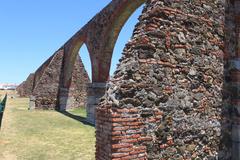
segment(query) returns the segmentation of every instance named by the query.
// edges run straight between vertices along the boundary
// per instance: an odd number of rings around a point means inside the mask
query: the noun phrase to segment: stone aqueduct
[[[88,86],[88,120],[96,124],[96,159],[100,160],[157,159],[163,160],[168,159],[180,160],[187,159],[203,159],[240,160],[240,124],[239,120],[240,94],[239,84],[240,80],[240,0],[234,0],[136,0],[114,0],[101,11],[71,38],[47,61],[37,71],[29,84],[32,84],[34,92],[43,93],[36,89],[37,85],[42,86],[46,81],[51,86],[58,87],[47,92],[44,96],[53,96],[54,101],[49,101],[47,105],[58,106],[58,109],[63,110],[76,103],[72,103],[78,94],[73,94],[78,80],[72,86],[73,80],[78,78],[73,77],[79,48],[85,43],[90,55],[92,70],[92,84]],[[131,40],[127,43],[118,67],[112,79],[107,83],[113,50],[115,44],[122,27],[133,12],[144,3],[146,4],[133,33]],[[52,71],[55,65],[49,67],[50,62],[58,60],[58,71],[54,72],[54,76],[46,74],[47,69]],[[58,81],[48,81],[48,77],[53,77],[58,75]],[[32,96],[32,103],[36,104],[37,98]],[[78,74],[88,80],[85,74]],[[85,72],[84,68],[79,72]]]

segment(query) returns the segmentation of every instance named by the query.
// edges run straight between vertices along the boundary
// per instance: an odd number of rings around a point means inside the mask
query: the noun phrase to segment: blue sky
[[[97,13],[108,4],[112,0],[33,0],[0,0],[0,60],[1,58],[0,67],[0,83],[6,82],[11,83],[20,83],[27,78],[28,75],[33,72],[59,48]],[[142,8],[141,6],[130,18],[121,31],[119,38],[115,47],[112,62],[111,75],[114,71],[117,63],[121,56],[122,51],[125,44],[131,37],[134,26],[137,22],[137,19],[141,12]],[[86,48],[82,47],[80,50],[83,62],[89,74],[91,69],[89,62],[89,57]]]

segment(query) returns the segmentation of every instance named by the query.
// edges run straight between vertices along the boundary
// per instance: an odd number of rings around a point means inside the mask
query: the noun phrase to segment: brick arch
[[[111,25],[107,26],[107,32],[104,39],[104,47],[103,45],[101,56],[99,56],[100,60],[99,58],[98,63],[100,63],[105,62],[101,65],[98,65],[98,67],[102,67],[101,68],[95,71],[93,79],[96,81],[101,82],[106,82],[108,78],[110,69],[112,56],[113,54],[113,50],[114,48],[119,35],[123,27],[132,14],[147,0],[137,0],[133,2],[131,1],[125,1],[123,2],[124,6],[120,7],[116,12],[116,13],[111,21]]]
[[[109,77],[109,72],[111,64],[111,60],[113,52],[114,47],[119,34],[122,28],[126,22],[135,11],[138,8],[147,0],[114,0],[94,17],[83,27],[63,45],[64,55],[63,65],[58,99],[59,105],[61,109],[67,108],[66,97],[68,94],[75,62],[79,51],[82,45],[86,44],[89,54],[91,62],[92,74],[92,83],[101,83],[93,86],[98,88],[97,91],[91,92],[93,93],[98,92],[99,94],[93,96],[99,98],[104,94],[105,84]],[[91,119],[95,119],[94,116],[94,110],[92,115],[93,115]]]
[[[96,150],[96,159],[101,160],[116,159],[146,159],[151,156],[149,159],[157,159],[162,158],[159,151],[163,151],[168,147],[174,148],[174,140],[172,135],[168,138],[164,132],[164,128],[169,125],[173,128],[179,126],[179,131],[176,135],[181,134],[181,126],[172,125],[173,114],[169,115],[167,111],[163,111],[165,106],[156,105],[148,101],[149,97],[144,100],[131,98],[138,92],[134,90],[148,89],[149,91],[140,94],[156,96],[160,98],[160,103],[164,103],[179,87],[186,88],[185,85],[192,85],[188,80],[183,79],[178,86],[171,87],[172,83],[176,83],[176,81],[169,81],[165,80],[164,84],[161,82],[163,77],[168,78],[167,73],[173,74],[196,74],[194,70],[192,73],[187,69],[191,66],[186,63],[181,65],[166,61],[171,60],[167,57],[164,57],[161,51],[171,49],[171,55],[175,55],[185,49],[195,53],[191,55],[211,56],[216,55],[213,59],[209,58],[211,62],[220,60],[223,53],[217,48],[221,48],[223,39],[222,35],[217,39],[210,39],[207,37],[211,35],[223,34],[223,31],[215,32],[222,26],[222,22],[217,20],[224,15],[223,5],[219,8],[215,8],[217,15],[213,14],[207,16],[202,13],[198,12],[199,8],[211,10],[205,3],[205,1],[201,1],[199,6],[198,1],[193,1],[189,3],[182,2],[178,0],[167,1],[155,0],[149,0],[144,15],[140,22],[145,24],[141,26],[136,26],[138,31],[143,31],[143,35],[136,35],[140,38],[133,37],[133,43],[128,45],[138,51],[137,55],[132,56],[128,64],[119,64],[134,71],[136,84],[132,83],[127,76],[124,80],[116,76],[109,86],[105,99],[97,109],[97,118],[96,133],[97,139]],[[83,43],[85,43],[88,48],[92,63],[93,73],[93,82],[105,82],[109,65],[111,61],[111,52],[122,26],[130,14],[123,12],[132,9],[130,12],[134,12],[134,8],[143,3],[143,0],[114,0],[59,49],[60,54],[64,53],[63,74],[61,85],[67,88],[71,78],[73,61]],[[240,0],[227,0],[225,8],[225,29],[224,82],[225,92],[222,98],[220,93],[215,96],[216,104],[222,104],[219,100],[223,98],[223,109],[216,112],[218,118],[214,118],[218,124],[223,122],[222,126],[217,125],[215,130],[219,133],[212,136],[220,135],[220,129],[223,129],[224,140],[220,149],[218,145],[206,148],[215,150],[215,157],[218,150],[225,159],[233,158],[240,159],[239,148],[239,109],[240,99],[239,95],[240,67],[239,41],[240,23]],[[191,25],[196,25],[198,29],[205,28],[208,32],[202,31],[198,34],[206,41],[219,47],[214,47],[215,52],[206,52],[200,48],[197,43],[192,42],[194,38],[189,37],[190,46],[181,44],[184,39],[181,32],[193,32]],[[200,105],[195,107],[201,109],[209,103],[208,98],[213,97],[206,94],[204,98],[196,97]],[[156,72],[155,79],[160,79],[155,83],[147,83],[151,78],[149,70],[157,70],[160,68],[164,70]],[[165,24],[165,28],[160,28],[162,24],[159,23],[151,25],[144,22],[151,20],[155,16],[161,16],[158,20]],[[138,40],[144,38],[146,30],[148,33],[148,38],[153,39],[157,38],[162,40],[155,43],[153,40],[146,44]],[[177,29],[171,25],[170,20],[175,17],[187,23],[180,23]],[[155,53],[156,45],[160,48],[158,52],[160,59],[149,58],[149,56],[144,54],[151,54]],[[156,142],[156,132],[165,134],[165,138],[164,142]],[[191,95],[199,91],[204,93],[206,88],[199,88],[186,91]],[[195,149],[190,146],[188,155],[195,155]],[[222,72],[214,71],[216,79],[221,77]],[[192,121],[198,119],[194,114],[189,114]],[[199,152],[204,158],[208,158],[207,152]],[[219,136],[214,138],[218,144],[222,140]],[[216,69],[217,64],[222,65],[220,61],[214,66],[208,69]],[[169,104],[174,109],[170,111],[176,111],[175,104]],[[205,118],[201,118],[201,121],[195,121],[201,125]],[[185,98],[184,103],[189,102],[189,98]],[[191,9],[192,13],[188,13],[188,8],[196,8]],[[150,52],[143,52],[142,49],[146,49]],[[198,129],[193,134],[198,135]],[[204,147],[197,147],[201,151]],[[198,65],[205,64],[199,61]],[[227,129],[224,128],[224,123],[226,123]],[[218,90],[221,86],[216,84]],[[208,2],[209,6],[214,2]],[[201,71],[203,75],[208,73]],[[177,156],[175,153],[169,156]],[[142,73],[136,74],[139,70]],[[211,120],[212,117],[204,120]],[[191,110],[185,110],[189,113]],[[203,28],[201,24],[205,24]],[[139,47],[135,47],[136,43]],[[207,74],[206,78],[210,78]],[[144,106],[140,106],[145,102]],[[216,6],[215,1],[213,6]],[[141,79],[144,79],[141,84]],[[138,55],[142,53],[141,57]],[[192,62],[191,60],[185,62]]]
[[[87,43],[83,43],[80,48],[78,52],[78,53],[81,58],[82,59],[85,70],[88,71],[86,66],[89,65],[90,65],[89,72],[87,72],[87,74],[90,80],[91,80],[92,71],[92,66],[90,54],[88,47],[86,44]],[[88,60],[86,62],[84,62],[83,57],[83,56],[83,55],[87,55],[88,56],[84,58]],[[86,52],[83,52],[83,48],[84,50]],[[90,81],[90,82],[91,83],[93,81]]]
[[[113,50],[115,43],[122,28],[128,19],[135,11],[139,6],[143,4],[146,0],[114,0],[106,7],[91,20],[80,30],[64,44],[64,52],[65,56],[64,65],[63,76],[64,74],[63,81],[63,87],[68,87],[70,80],[72,72],[73,67],[73,63],[80,48],[83,43],[85,43],[88,49],[90,56],[92,68],[92,82],[106,82],[108,78]]]
[[[80,36],[80,38],[75,40],[69,46],[68,42],[63,48],[64,48],[64,54],[63,65],[61,75],[61,80],[59,86],[59,93],[57,99],[57,107],[61,110],[65,110],[71,106],[72,106],[71,101],[69,104],[68,100],[72,98],[70,93],[71,87],[72,79],[74,74],[74,70],[76,66],[75,62],[78,61],[77,58],[80,57],[79,52],[82,46],[85,44],[86,48],[87,46],[88,53],[90,57],[90,62],[91,60],[91,55],[89,51],[88,47],[84,40],[84,37]],[[91,82],[89,76],[89,75],[85,69],[85,77],[88,77],[88,80],[86,82],[86,86],[87,88],[87,83],[90,83]],[[86,94],[85,97],[87,94],[87,89],[85,89]],[[86,103],[86,99],[85,98],[84,103]],[[78,77],[81,78],[85,78],[83,77]],[[82,104],[80,105],[84,105],[86,104]]]
[[[68,106],[67,100],[72,98],[68,97],[74,66],[74,62],[75,62],[80,49],[83,44],[87,46],[91,62],[92,74],[92,83],[99,83],[93,86],[95,91],[91,92],[98,95],[91,95],[98,99],[104,94],[105,84],[109,77],[109,73],[113,51],[116,41],[121,30],[124,25],[129,18],[135,11],[138,8],[147,0],[114,0],[110,3],[75,34],[61,47],[64,53],[63,64],[61,75],[61,80],[59,86],[58,105],[62,111]],[[92,119],[94,120],[94,106],[92,110],[93,114]],[[97,87],[98,89],[94,88]]]
[[[70,86],[69,85],[71,78],[72,73],[75,60],[76,60],[78,53],[81,47],[84,43],[85,39],[86,39],[84,35],[78,35],[78,33],[76,37],[76,35],[70,39],[66,44],[65,42],[63,49],[64,47],[64,67],[62,73],[63,71],[63,78],[62,87],[66,88]]]

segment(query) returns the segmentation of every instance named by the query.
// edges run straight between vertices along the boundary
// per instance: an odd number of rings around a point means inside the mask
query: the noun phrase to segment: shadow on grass
[[[75,115],[69,112],[65,111],[57,111],[60,113],[68,117],[78,121],[84,124],[85,125],[86,125],[90,126],[95,127],[95,126],[87,121],[86,118],[81,116]]]
[[[6,93],[3,99],[0,103],[0,128],[1,130],[2,122],[3,115],[5,108],[7,99],[7,95]]]
[[[2,121],[3,113],[0,113],[0,129],[1,131]]]

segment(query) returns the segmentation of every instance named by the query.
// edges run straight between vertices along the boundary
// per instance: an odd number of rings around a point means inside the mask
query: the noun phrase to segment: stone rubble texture
[[[29,97],[32,93],[34,82],[34,75],[35,74],[31,73],[26,80],[27,81],[22,82],[16,89],[16,90],[20,97]]]
[[[222,142],[221,126],[222,116],[223,58],[223,41],[224,33],[223,29],[224,19],[224,1],[174,0],[148,0],[139,21],[135,28],[132,38],[123,51],[123,56],[117,69],[108,85],[106,93],[100,105],[97,109],[97,121],[96,125],[97,131],[97,151],[96,155],[97,159],[138,159],[161,160],[172,159],[176,160],[191,159],[229,159],[230,155],[229,151]]]
[[[21,96],[21,91],[28,92],[28,94],[22,95],[26,97],[30,97],[31,104],[30,108],[34,106],[33,108],[38,109],[60,109],[58,106],[59,87],[61,79],[62,74],[63,52],[61,49],[52,56],[38,69],[34,75],[31,75],[31,79],[26,80],[23,84],[19,86],[18,92]],[[80,57],[78,55],[75,62],[69,90],[65,95],[68,99],[68,104],[66,108],[62,108],[62,110],[73,108],[81,107],[85,106],[86,102],[87,92],[87,85],[90,81],[86,71],[84,67]],[[24,86],[31,86],[26,84],[27,81],[32,84],[31,90]]]
[[[92,84],[88,85],[88,101],[87,108],[89,121],[96,124],[96,160],[188,160],[192,159],[207,160],[240,160],[239,136],[240,132],[239,114],[240,94],[239,84],[240,80],[240,35],[240,0],[113,0],[108,5],[75,34],[51,57],[38,69],[34,76],[34,83],[33,100],[45,108],[58,106],[63,109],[74,104],[76,97],[81,98],[82,95],[74,93],[75,87],[80,86],[72,84],[78,76],[71,77],[75,73],[74,65],[80,48],[83,44],[87,46],[91,60],[92,70]],[[137,24],[131,39],[126,45],[119,65],[112,79],[108,81],[113,49],[122,27],[133,12],[146,1],[145,6]],[[52,84],[50,88],[47,83]],[[54,59],[55,63],[50,63]]]

